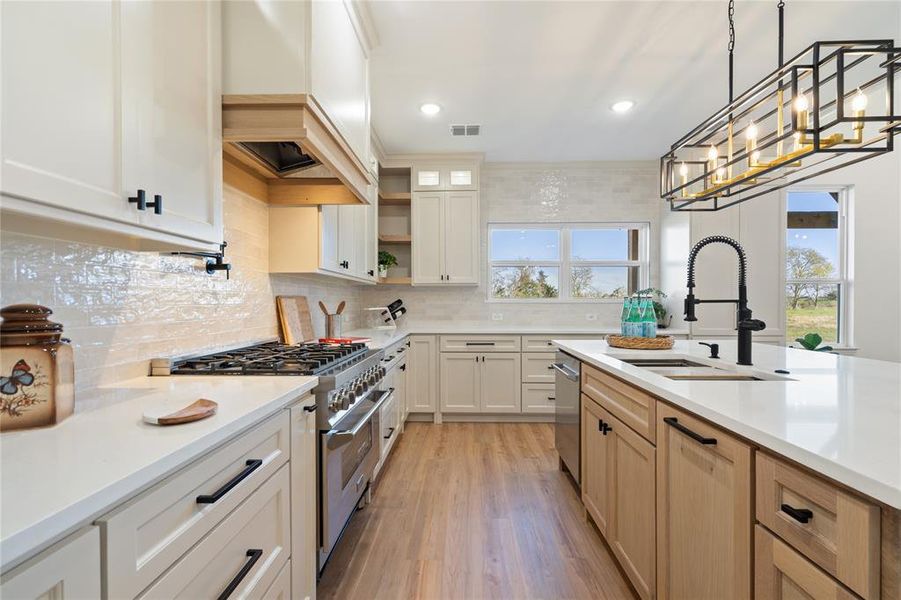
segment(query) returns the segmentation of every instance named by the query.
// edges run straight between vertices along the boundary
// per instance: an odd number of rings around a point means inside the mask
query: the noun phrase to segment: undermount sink
[[[791,379],[777,375],[772,375],[768,373],[739,371],[734,369],[706,364],[682,358],[619,358],[624,362],[644,369],[672,380],[681,381],[791,381]]]

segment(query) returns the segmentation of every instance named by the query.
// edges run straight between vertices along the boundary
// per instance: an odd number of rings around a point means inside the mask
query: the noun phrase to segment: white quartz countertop
[[[677,341],[671,351],[641,351],[612,348],[602,341],[576,340],[555,340],[556,345],[569,354],[631,383],[760,445],[890,506],[901,509],[901,364],[762,344],[753,345],[754,367],[735,366],[736,346],[734,341],[717,340],[721,347],[719,360],[708,359],[708,349],[693,341]],[[700,363],[773,375],[776,369],[788,369],[790,381],[677,381],[624,362],[618,358],[663,358],[683,356]]]
[[[372,339],[368,346],[375,348],[385,348],[409,335],[542,335],[566,337],[568,335],[595,335],[602,337],[612,333],[619,333],[620,329],[597,327],[552,326],[508,325],[491,322],[458,322],[450,323],[446,322],[424,322],[404,324],[393,330],[375,329],[357,329],[345,332],[345,336],[367,337]],[[689,329],[668,328],[659,330],[660,334],[688,336]]]
[[[77,414],[54,427],[3,433],[0,440],[0,570],[4,570],[51,544],[241,431],[271,415],[312,389],[318,382],[317,377],[249,377],[180,376],[176,377],[148,377],[129,380],[103,388],[101,393],[117,400],[110,406]],[[215,416],[193,423],[164,427],[142,423],[144,409],[165,403],[183,407],[200,398],[216,401],[219,406]]]

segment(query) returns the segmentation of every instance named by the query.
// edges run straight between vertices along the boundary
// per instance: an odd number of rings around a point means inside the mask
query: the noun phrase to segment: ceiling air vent
[[[478,136],[480,133],[480,125],[474,124],[468,124],[466,125],[460,124],[450,125],[450,129],[452,136]]]

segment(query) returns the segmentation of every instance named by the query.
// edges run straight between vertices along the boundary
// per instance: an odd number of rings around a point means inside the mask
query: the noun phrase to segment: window
[[[489,231],[489,300],[592,301],[618,300],[647,285],[648,264],[647,259],[647,224],[621,224],[537,225],[490,224]]]
[[[842,190],[796,190],[787,192],[785,264],[786,290],[786,335],[788,343],[809,333],[818,333],[826,344],[848,343],[846,311],[848,290],[846,237],[846,193]]]

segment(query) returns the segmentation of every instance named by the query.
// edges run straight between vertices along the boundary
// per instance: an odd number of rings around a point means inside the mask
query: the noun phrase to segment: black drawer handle
[[[142,189],[137,189],[137,195],[132,197],[128,197],[128,202],[136,204],[138,210],[142,211],[146,210],[147,203],[146,202],[146,191]]]
[[[401,365],[400,368],[401,371],[406,371],[406,365]]]
[[[805,524],[809,522],[809,520],[813,518],[813,514],[811,510],[807,509],[801,509],[795,508],[787,504],[781,504],[781,511],[784,512],[794,519],[801,523]]]
[[[549,370],[553,370],[554,368],[553,364],[549,364],[551,365],[548,365],[547,369]]]
[[[606,437],[607,433],[613,429],[610,425],[599,419],[598,422],[598,428],[601,433]]]
[[[247,549],[246,556],[250,558],[243,566],[229,584],[218,597],[217,600],[226,600],[236,589],[258,561],[263,556],[263,549]]]
[[[716,438],[712,438],[704,437],[683,425],[678,422],[677,418],[673,417],[666,417],[663,419],[666,424],[671,426],[697,442],[704,445],[716,445],[717,442]]]
[[[557,399],[553,396],[547,396],[547,400],[550,401],[554,401]]]
[[[383,437],[387,440],[390,439],[392,437],[394,432],[395,432],[395,428],[394,427],[390,427],[392,428],[389,428],[389,434]]]
[[[262,459],[249,459],[245,462],[246,466],[242,471],[211,495],[198,495],[195,501],[199,504],[212,504],[216,502],[263,464]]]
[[[162,214],[163,204],[163,199],[161,195],[157,194],[158,195],[154,195],[154,202],[146,202],[146,206],[154,208],[154,213],[158,215]]]
[[[311,413],[317,411],[317,406],[318,405],[314,404],[312,405],[303,407],[303,411]]]
[[[466,342],[465,345],[468,346],[494,346],[496,342]]]

